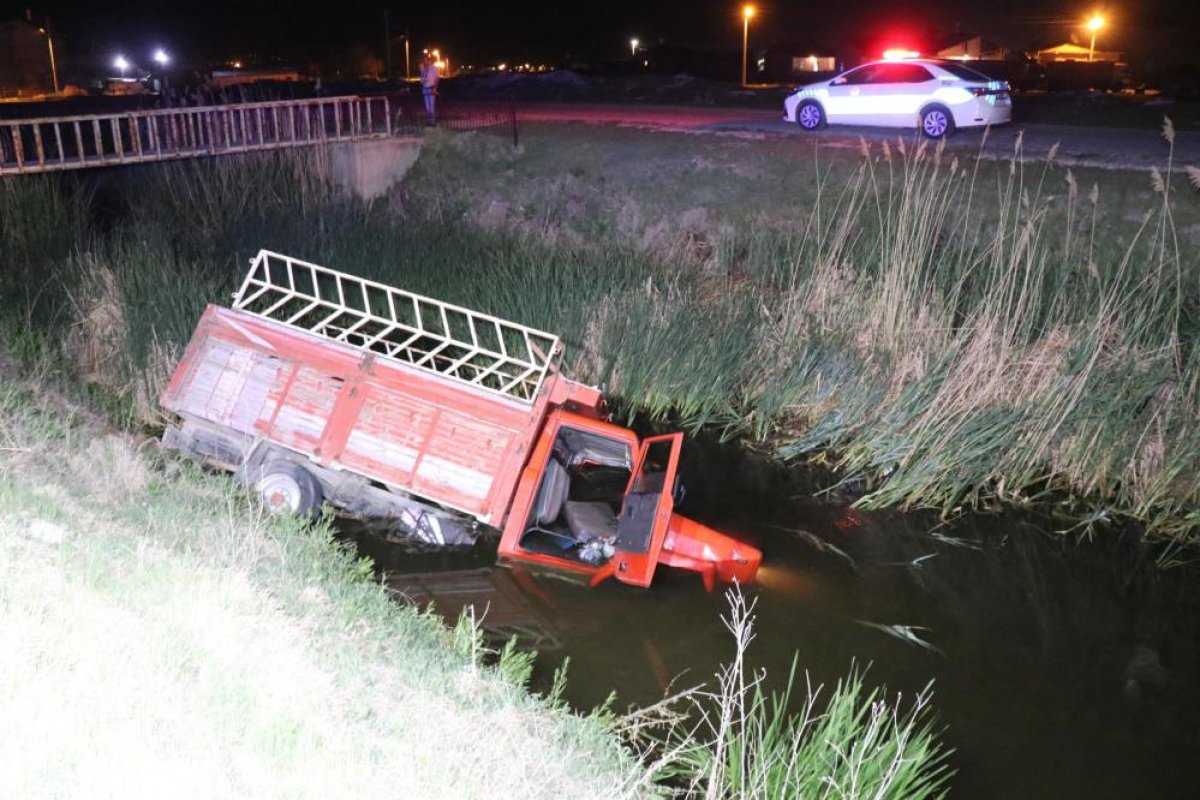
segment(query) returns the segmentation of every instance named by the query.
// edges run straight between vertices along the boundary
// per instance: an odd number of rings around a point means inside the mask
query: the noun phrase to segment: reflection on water
[[[1196,797],[1200,779],[1200,601],[1195,572],[1156,570],[1152,552],[1114,534],[1079,543],[1048,533],[1047,523],[1025,515],[976,516],[947,525],[927,515],[871,514],[811,499],[811,477],[780,470],[739,452],[694,443],[684,455],[688,493],[683,512],[763,548],[764,562],[757,587],[757,636],[749,657],[777,680],[785,678],[795,650],[815,682],[834,683],[854,661],[871,665],[868,679],[909,694],[935,680],[935,703],[958,771],[953,794],[959,797]],[[669,686],[691,686],[709,679],[732,647],[719,618],[726,608],[720,593],[707,594],[696,575],[664,572],[648,592],[611,582],[595,589],[493,566],[494,553],[481,546],[471,551],[411,554],[362,535],[354,537],[394,587],[453,616],[466,604],[487,607],[484,624],[541,645],[536,680],[543,680],[569,655],[568,700],[590,708],[616,689],[619,707],[656,701]],[[906,629],[929,647],[904,639]]]

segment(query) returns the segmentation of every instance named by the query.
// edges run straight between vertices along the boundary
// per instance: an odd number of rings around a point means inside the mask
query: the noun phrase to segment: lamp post
[[[631,50],[631,57],[636,56],[636,52],[640,41],[636,38],[631,38],[629,43]]]
[[[1088,20],[1087,27],[1091,33],[1088,62],[1093,62],[1095,41],[1097,32],[1105,26],[1105,20],[1101,15],[1097,14]]]
[[[39,32],[46,36],[48,48],[49,58],[52,74],[53,89],[55,94],[60,93],[60,87],[57,72],[55,52],[54,49],[52,35],[48,28],[39,28]]]
[[[410,37],[409,30],[406,28],[403,35],[404,43],[405,75],[406,82],[412,80],[410,48]]]
[[[157,77],[154,77],[153,82],[156,92],[161,95],[166,93],[169,88],[169,81],[167,75],[167,68],[171,61],[170,57],[164,48],[159,47],[155,49],[152,55],[152,59],[157,66]]]
[[[114,60],[114,65],[120,72],[122,79],[125,75],[125,70],[129,67],[129,63],[122,55],[118,55]]]
[[[747,4],[742,8],[743,26],[743,45],[742,68],[742,75],[741,84],[743,88],[747,86],[748,41],[748,28],[750,20],[756,13],[755,6]]]

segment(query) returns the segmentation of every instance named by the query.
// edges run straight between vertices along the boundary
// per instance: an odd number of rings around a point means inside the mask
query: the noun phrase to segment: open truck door
[[[620,581],[645,588],[651,584],[669,527],[674,505],[672,496],[684,434],[674,433],[644,439],[637,464],[630,480],[618,522],[613,561],[614,567],[613,575]]]

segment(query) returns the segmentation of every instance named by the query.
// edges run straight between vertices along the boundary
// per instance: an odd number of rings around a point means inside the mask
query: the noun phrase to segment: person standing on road
[[[437,91],[440,78],[438,66],[429,53],[426,53],[420,65],[420,79],[427,118],[427,124],[432,125],[436,124],[436,105]]]

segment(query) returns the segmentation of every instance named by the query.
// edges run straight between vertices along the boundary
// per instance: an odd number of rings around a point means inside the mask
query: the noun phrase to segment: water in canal
[[[967,798],[1200,798],[1200,590],[1194,568],[1161,569],[1153,563],[1157,553],[1109,530],[1083,541],[1051,533],[1054,523],[1028,514],[972,515],[947,525],[926,514],[857,513],[836,502],[813,499],[813,478],[716,445],[692,443],[685,447],[683,471],[688,490],[681,512],[758,545],[765,552],[760,585],[748,592],[757,598],[757,636],[748,655],[778,681],[786,678],[795,651],[815,682],[834,683],[853,663],[869,664],[868,682],[911,694],[934,680],[934,702],[956,770],[951,796]],[[588,709],[616,690],[618,709],[655,702],[673,680],[676,689],[708,680],[731,652],[732,642],[719,619],[727,607],[720,593],[708,594],[696,575],[661,571],[650,591],[609,582],[595,589],[494,566],[494,550],[414,554],[361,532],[350,533],[363,553],[371,556],[389,584],[454,616],[466,602],[489,607],[484,621],[504,635],[515,633],[540,652],[537,680],[544,686],[555,667],[570,656],[567,700]],[[903,642],[875,626],[918,626],[930,649]]]

